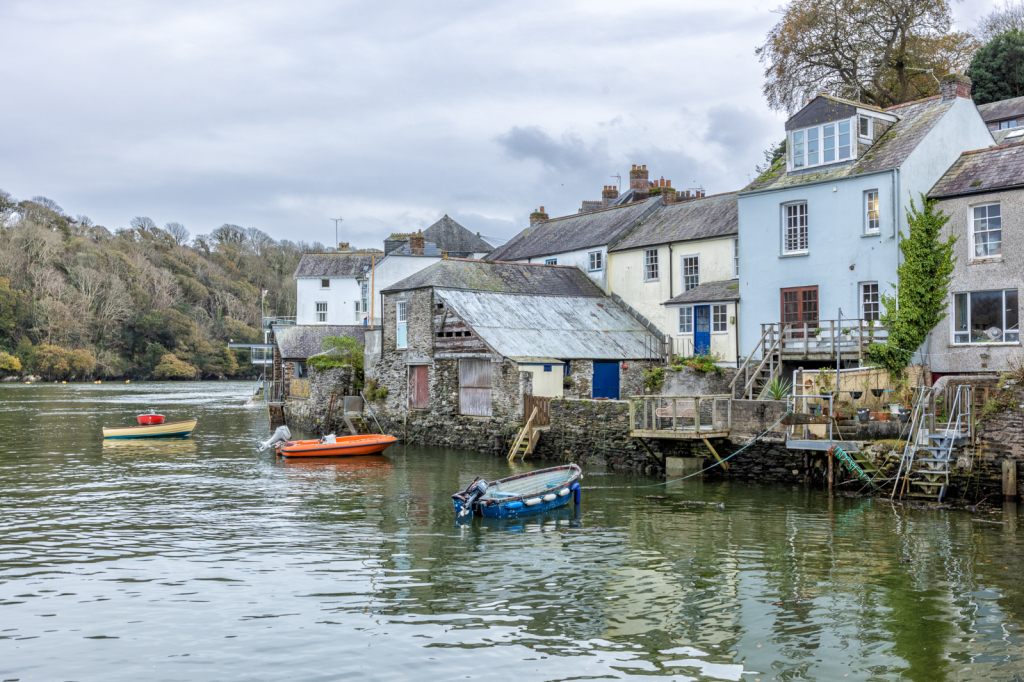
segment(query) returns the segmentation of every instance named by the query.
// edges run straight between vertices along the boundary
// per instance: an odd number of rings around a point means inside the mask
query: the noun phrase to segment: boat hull
[[[350,457],[382,454],[386,448],[397,442],[397,438],[389,435],[371,435],[367,436],[347,436],[337,438],[337,442],[332,444],[322,444],[318,440],[292,441],[280,444],[277,449],[278,455],[285,458],[342,457]]]
[[[140,425],[150,425],[163,424],[165,421],[165,417],[161,415],[151,414],[137,416],[137,420]]]
[[[148,425],[125,427],[104,427],[102,430],[104,439],[147,438],[174,437],[189,436],[197,424],[197,420],[189,420],[187,421]]]
[[[472,514],[488,518],[512,518],[552,511],[564,506],[579,495],[579,488],[582,472],[576,464],[540,470],[503,479],[490,484],[490,487],[539,475],[563,471],[572,473],[570,477],[542,490],[503,499],[490,499],[484,498],[471,502]],[[464,493],[458,493],[452,496],[457,519],[468,503]],[[534,504],[528,503],[536,499],[540,500]],[[544,499],[552,494],[554,499]],[[469,518],[467,514],[461,518]]]

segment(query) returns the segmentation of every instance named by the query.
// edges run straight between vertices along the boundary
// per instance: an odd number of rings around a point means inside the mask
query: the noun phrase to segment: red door
[[[409,409],[429,409],[428,365],[411,365],[409,368]]]
[[[805,322],[810,330],[818,327],[818,286],[781,289],[782,322],[787,323],[793,323],[801,326]]]

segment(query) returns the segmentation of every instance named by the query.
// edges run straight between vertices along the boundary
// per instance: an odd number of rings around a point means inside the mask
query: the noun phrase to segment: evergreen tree
[[[929,200],[922,195],[923,211],[919,212],[912,199],[910,210],[907,214],[910,235],[900,241],[900,248],[905,261],[898,267],[897,296],[882,294],[881,299],[885,311],[881,318],[882,325],[890,329],[886,343],[873,343],[868,350],[869,359],[886,368],[894,378],[901,378],[914,353],[924,342],[929,334],[946,316],[948,286],[954,266],[953,247],[957,238],[951,235],[944,241],[940,241],[940,234],[949,217],[934,211],[935,200]]]
[[[1024,96],[1024,31],[1014,29],[997,36],[980,48],[973,58],[967,74],[972,79],[972,97],[977,105]]]

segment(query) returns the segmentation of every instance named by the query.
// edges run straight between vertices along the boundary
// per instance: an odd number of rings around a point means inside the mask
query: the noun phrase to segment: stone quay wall
[[[990,395],[990,401],[995,401],[1000,408],[987,415],[983,414],[977,436],[978,444],[974,452],[973,467],[970,473],[957,475],[957,482],[964,486],[971,500],[978,495],[992,499],[1002,497],[1002,470],[1004,461],[1014,462],[1017,468],[1017,496],[1024,496],[1024,481],[1021,476],[1024,457],[1024,389],[1013,380],[1004,382],[1004,389]]]
[[[353,366],[347,365],[342,367],[321,370],[309,366],[310,395],[308,399],[292,398],[287,401],[286,414],[288,425],[313,433],[335,433],[339,435],[349,435],[341,415],[344,409],[344,396],[360,395],[355,388],[355,375]],[[333,391],[336,395],[333,415],[330,424],[326,424],[330,403],[330,396]]]

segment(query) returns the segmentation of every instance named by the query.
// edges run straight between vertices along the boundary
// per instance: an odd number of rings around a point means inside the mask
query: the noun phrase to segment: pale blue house
[[[893,291],[900,255],[898,244],[900,230],[906,233],[906,213],[913,198],[917,204],[962,152],[991,146],[994,141],[970,96],[970,80],[952,73],[943,80],[940,95],[884,110],[825,95],[816,97],[786,122],[787,154],[739,194],[739,293],[745,311],[740,323],[742,354],[749,357],[771,357],[763,370],[753,375],[758,363],[742,372],[747,394],[757,394],[764,380],[781,372],[783,364],[792,361],[811,367],[816,362],[834,362],[838,351],[845,360],[858,361],[874,332],[864,331],[881,314],[880,293]],[[841,310],[844,322],[836,322]]]

